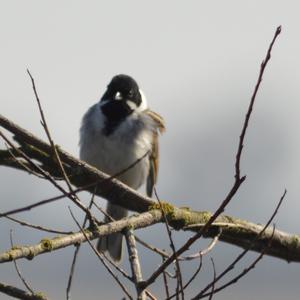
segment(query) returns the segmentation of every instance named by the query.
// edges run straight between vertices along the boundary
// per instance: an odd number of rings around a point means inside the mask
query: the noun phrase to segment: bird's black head
[[[101,99],[102,105],[104,109],[103,113],[107,112],[107,117],[112,118],[120,118],[125,117],[141,105],[142,99],[137,82],[131,77],[127,75],[116,75],[111,81],[107,87],[107,89]]]
[[[112,126],[116,126],[130,114],[141,106],[143,99],[137,83],[133,78],[127,75],[120,74],[112,78],[111,82],[108,84],[107,89],[101,99],[101,109],[103,113],[107,118],[108,123],[106,127]]]
[[[136,81],[131,77],[130,76],[121,74],[122,75],[117,75],[113,77],[107,88],[107,92],[103,95],[102,99],[107,98],[107,99],[116,100],[132,101],[138,107],[142,101],[140,92],[139,91],[139,87]]]

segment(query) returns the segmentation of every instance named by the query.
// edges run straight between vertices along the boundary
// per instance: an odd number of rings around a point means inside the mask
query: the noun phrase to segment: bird
[[[117,178],[125,184],[134,189],[138,189],[145,183],[147,197],[152,197],[153,190],[157,180],[159,161],[159,135],[165,131],[165,123],[162,117],[157,113],[149,109],[146,98],[135,79],[128,75],[120,74],[112,78],[99,102],[91,106],[83,116],[80,129],[80,139],[79,143],[80,151],[80,159],[113,177],[117,173]],[[120,262],[122,255],[122,242],[123,238],[122,233],[116,233],[106,236],[100,237],[97,244],[97,248],[99,252],[106,253],[116,262]],[[104,222],[108,222],[121,219],[128,215],[128,210],[122,207],[108,202],[106,208],[107,217],[105,216]]]

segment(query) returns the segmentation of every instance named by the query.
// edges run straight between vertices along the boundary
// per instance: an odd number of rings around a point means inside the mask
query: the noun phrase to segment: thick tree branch
[[[113,178],[93,167],[69,154],[61,149],[57,149],[59,155],[71,183],[79,188],[70,194],[85,190],[94,193],[96,185],[97,187],[96,195],[107,199],[111,202],[133,211],[144,212],[148,210],[149,206],[153,205],[156,203],[151,199],[142,195],[136,191],[130,188],[118,180]],[[53,151],[51,146],[11,121],[0,114],[0,126],[11,132],[16,140],[20,143],[23,152],[30,157],[40,162],[43,169],[51,174],[55,174],[56,177],[59,176],[56,163],[53,157]],[[0,165],[7,165],[7,153],[2,150],[0,154]],[[65,195],[60,195],[53,200],[60,199],[65,197]],[[15,165],[8,165],[13,167]]]
[[[272,235],[273,229],[269,227],[265,231],[256,241],[256,239],[265,226],[256,224],[239,219],[227,216],[219,216],[207,232],[204,237],[214,237],[221,228],[222,230],[219,240],[229,243],[242,248],[260,252],[265,249],[265,255],[269,255],[291,262],[300,262],[300,236],[296,235],[292,235],[275,229],[273,236]],[[22,246],[16,247],[0,254],[0,263],[8,262],[14,259],[26,258],[31,259],[38,255],[80,243],[87,242],[85,237],[80,231],[66,236],[61,236],[49,239],[43,239],[40,243],[30,246]],[[161,210],[157,209],[135,216],[135,215],[97,227],[97,231],[93,231],[86,230],[85,232],[90,241],[100,236],[122,231],[126,227],[137,229],[146,227],[163,221]],[[208,212],[197,212],[184,209],[180,209],[174,208],[171,214],[169,224],[178,229],[185,228],[188,230],[197,232],[206,222],[210,215]],[[270,245],[268,244],[272,236],[272,241]],[[185,226],[195,224],[195,226]]]

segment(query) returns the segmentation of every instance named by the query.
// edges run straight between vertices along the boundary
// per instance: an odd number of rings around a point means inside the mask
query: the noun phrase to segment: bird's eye
[[[128,93],[129,98],[130,97],[133,97],[133,90],[130,90]]]

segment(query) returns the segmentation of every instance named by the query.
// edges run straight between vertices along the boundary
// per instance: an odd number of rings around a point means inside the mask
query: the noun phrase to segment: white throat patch
[[[141,95],[141,103],[138,108],[135,102],[128,100],[126,102],[129,107],[134,111],[139,112],[141,112],[147,109],[148,105],[147,107],[147,101],[145,96],[143,92],[141,91],[143,90],[139,90],[139,91]]]
[[[143,111],[147,109],[148,107],[147,103],[147,99],[146,99],[145,95],[141,89],[139,89],[139,93],[140,91],[142,101],[140,105],[137,110],[139,111]]]

